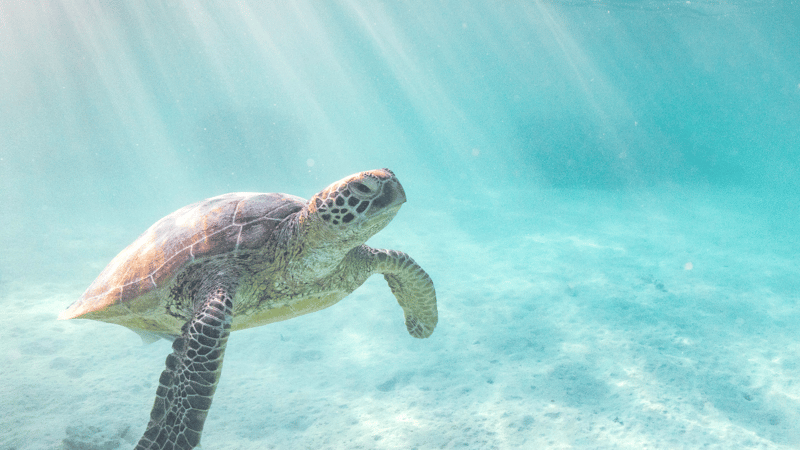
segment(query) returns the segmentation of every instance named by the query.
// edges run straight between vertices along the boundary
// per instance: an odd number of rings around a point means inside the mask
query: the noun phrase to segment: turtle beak
[[[403,187],[391,171],[387,169],[373,172],[383,172],[390,177],[389,179],[384,181],[382,191],[380,195],[372,201],[371,209],[377,212],[382,211],[388,211],[397,212],[402,204],[406,202],[406,196]]]

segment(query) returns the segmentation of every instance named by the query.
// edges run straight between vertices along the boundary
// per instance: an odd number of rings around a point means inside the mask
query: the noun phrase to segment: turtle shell
[[[60,314],[59,319],[69,319],[104,310],[113,305],[134,303],[140,298],[152,297],[147,295],[169,283],[184,265],[195,260],[245,249],[256,249],[266,244],[281,221],[306,207],[306,201],[298,197],[285,194],[231,193],[208,199],[186,206],[159,220],[113,259],[77,301]]]

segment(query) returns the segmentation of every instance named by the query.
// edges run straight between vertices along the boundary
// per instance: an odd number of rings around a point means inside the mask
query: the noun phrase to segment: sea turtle
[[[198,445],[203,427],[220,374],[225,347],[230,332],[296,317],[331,306],[355,290],[373,273],[383,274],[404,313],[407,330],[415,338],[426,338],[432,334],[438,318],[434,285],[427,273],[404,252],[372,248],[363,244],[392,220],[406,198],[403,188],[391,170],[381,169],[358,173],[335,182],[307,201],[295,196],[277,193],[232,193],[210,198],[180,209],[155,223],[110,262],[82,296],[60,315],[59,319],[84,318],[119,324],[138,332],[145,339],[172,338],[174,351],[167,357],[149,422],[135,449],[191,449]]]

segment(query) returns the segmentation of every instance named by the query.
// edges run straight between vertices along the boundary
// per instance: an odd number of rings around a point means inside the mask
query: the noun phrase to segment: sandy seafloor
[[[431,339],[417,340],[407,336],[401,311],[381,277],[376,276],[336,306],[308,316],[231,334],[221,380],[203,433],[203,449],[476,449],[535,448],[618,449],[790,449],[800,447],[800,362],[797,245],[782,221],[769,214],[781,201],[731,189],[688,189],[684,187],[642,191],[536,190],[514,193],[515,203],[503,195],[434,206],[418,200],[405,206],[393,223],[370,241],[371,245],[406,250],[431,274],[437,286],[440,320]],[[2,278],[3,335],[0,395],[5,413],[0,419],[0,450],[79,448],[132,448],[144,429],[170,343],[162,341],[144,347],[137,335],[119,326],[89,321],[56,321],[57,314],[79,296],[91,278],[64,285],[49,283],[33,284]],[[65,245],[84,247],[99,272],[106,262],[91,255],[112,253],[101,229],[77,230]],[[76,438],[92,436],[94,446],[75,446]]]

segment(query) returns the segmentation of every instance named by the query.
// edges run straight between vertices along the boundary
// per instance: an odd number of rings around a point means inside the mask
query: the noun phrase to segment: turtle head
[[[354,174],[332,184],[311,198],[308,207],[308,217],[314,225],[337,238],[352,242],[353,246],[360,245],[383,228],[391,221],[406,199],[403,188],[393,173],[386,168]]]

